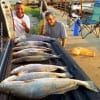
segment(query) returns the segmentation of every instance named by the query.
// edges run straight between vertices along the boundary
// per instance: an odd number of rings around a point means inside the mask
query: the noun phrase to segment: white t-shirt
[[[25,35],[25,31],[23,26],[21,24],[23,19],[23,22],[24,20],[27,25],[30,30],[30,19],[29,18],[25,13],[23,18],[19,18],[16,16],[16,12],[13,12],[13,14],[14,24],[16,37],[26,36]]]

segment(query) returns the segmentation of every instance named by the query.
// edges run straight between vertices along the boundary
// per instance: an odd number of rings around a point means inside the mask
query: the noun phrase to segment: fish
[[[48,54],[42,55],[38,55],[30,56],[32,55],[26,56],[25,56],[17,58],[12,59],[11,63],[15,64],[19,63],[28,62],[26,63],[31,62],[38,62],[47,61],[51,59],[59,59],[60,57],[59,56],[47,53]]]
[[[72,78],[70,77],[72,76],[67,73],[63,73],[49,72],[29,72],[31,73],[27,73],[22,75],[12,75],[4,79],[2,82],[13,81],[24,81],[36,79],[43,78],[67,78],[65,77],[70,78]]]
[[[34,79],[30,81],[15,81],[1,82],[0,85],[0,93],[9,94],[13,95],[17,97],[32,99],[40,99],[48,96],[54,94],[63,94],[70,91],[75,90],[80,86],[84,86],[83,87],[88,89],[94,92],[99,92],[99,91],[95,85],[93,81],[85,81],[73,79],[65,78],[41,78],[39,79]]]
[[[31,48],[27,48],[29,49],[25,49],[15,52],[12,53],[12,57],[16,58],[26,56],[33,56],[44,55],[42,56],[46,55],[49,55],[49,53],[47,53],[41,49],[42,50]]]
[[[41,49],[45,51],[52,51],[52,49],[50,48],[45,47],[41,46],[18,46],[20,47],[16,47],[12,48],[13,52],[18,51],[25,49],[32,48],[41,50]]]
[[[22,74],[26,73],[25,74],[31,72],[50,72],[60,70],[58,71],[66,72],[66,68],[62,66],[53,65],[45,64],[29,64],[25,65],[19,66],[13,69],[10,73],[10,74],[17,75],[21,73],[24,73]]]
[[[24,42],[26,40],[26,36],[24,35],[22,35],[22,36],[14,38],[14,42],[15,44],[20,42]]]
[[[23,41],[25,42],[20,42],[15,45],[18,46],[43,46],[50,47],[50,44],[46,42],[40,41]]]

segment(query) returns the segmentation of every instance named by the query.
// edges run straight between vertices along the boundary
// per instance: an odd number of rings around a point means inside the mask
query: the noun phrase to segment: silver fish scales
[[[22,73],[26,72],[24,73],[33,72],[47,72],[56,71],[58,69],[64,72],[66,72],[66,68],[62,66],[53,65],[45,64],[26,64],[28,65],[19,66],[11,71],[11,74],[18,74],[24,72]]]
[[[40,79],[36,79],[29,81],[15,81],[1,82],[0,85],[0,93],[12,94],[13,95],[20,97],[28,98],[33,99],[39,99],[47,96],[53,94],[62,94],[66,92],[71,91],[76,89],[80,86],[82,86],[90,90],[97,92],[99,92],[97,88],[95,86],[93,82],[89,81],[84,81],[72,79],[66,78],[42,78]]]

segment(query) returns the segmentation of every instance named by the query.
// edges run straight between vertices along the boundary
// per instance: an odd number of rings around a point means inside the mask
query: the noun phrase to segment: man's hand
[[[29,33],[27,32],[29,32],[29,28],[28,28],[26,23],[24,23],[26,22],[22,20],[22,23],[21,23],[24,28],[25,28],[25,32]]]
[[[25,21],[22,20],[22,26],[25,27],[27,26],[25,22]]]

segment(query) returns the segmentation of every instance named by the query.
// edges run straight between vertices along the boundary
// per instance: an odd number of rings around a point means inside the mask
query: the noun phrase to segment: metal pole
[[[1,53],[3,50],[3,23],[1,21],[1,29],[0,33],[1,37]]]
[[[82,18],[82,0],[80,2],[81,7],[80,12]]]

